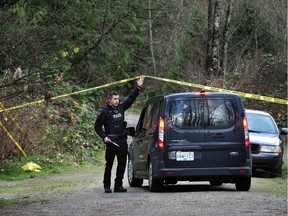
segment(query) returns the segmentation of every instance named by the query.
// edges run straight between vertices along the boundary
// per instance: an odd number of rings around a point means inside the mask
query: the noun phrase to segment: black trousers
[[[105,158],[106,162],[105,167],[103,185],[104,183],[104,187],[110,187],[111,185],[111,171],[112,169],[115,156],[117,157],[117,165],[116,176],[115,181],[114,179],[115,185],[113,186],[117,187],[122,186],[123,182],[123,179],[125,171],[127,159],[127,149],[128,151],[127,143],[126,139],[122,139],[118,140],[114,140],[120,147],[115,146],[114,144],[110,143],[104,144],[106,145],[105,154]]]

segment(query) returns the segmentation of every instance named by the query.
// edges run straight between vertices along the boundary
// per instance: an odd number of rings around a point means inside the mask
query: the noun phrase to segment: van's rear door
[[[165,139],[164,164],[168,168],[190,168],[205,167],[206,155],[205,137],[204,128],[203,116],[204,110],[204,101],[202,97],[184,97],[182,98],[174,98],[168,102],[168,107],[166,120]]]
[[[205,97],[204,116],[206,151],[206,167],[227,167],[227,165],[230,167],[236,167],[245,165],[246,159],[245,144],[244,132],[242,122],[242,118],[240,117],[240,113],[243,109],[235,97],[229,97],[225,96],[221,97],[210,97]]]

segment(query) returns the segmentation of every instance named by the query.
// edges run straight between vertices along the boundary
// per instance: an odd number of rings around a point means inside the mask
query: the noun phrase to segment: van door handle
[[[224,134],[215,134],[211,136],[214,138],[224,138]]]

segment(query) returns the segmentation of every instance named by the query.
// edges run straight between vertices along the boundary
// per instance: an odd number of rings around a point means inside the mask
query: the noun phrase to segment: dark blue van
[[[249,191],[251,183],[252,167],[250,144],[246,117],[242,102],[239,95],[227,93],[210,93],[202,91],[193,93],[180,93],[161,96],[156,96],[148,100],[142,111],[135,131],[134,138],[129,146],[128,161],[128,182],[131,187],[141,187],[145,178],[149,183],[149,188],[150,192],[161,191],[163,185],[175,184],[179,181],[209,181],[211,185],[221,185],[224,183],[235,183],[237,191]]]

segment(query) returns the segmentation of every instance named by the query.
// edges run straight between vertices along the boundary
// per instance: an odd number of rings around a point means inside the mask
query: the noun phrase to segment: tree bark
[[[153,39],[153,29],[152,22],[151,5],[151,0],[148,0],[148,4],[149,10],[148,8],[149,16],[149,34],[150,48],[151,56],[153,67],[154,76],[157,76],[156,64],[154,52]]]
[[[225,24],[223,32],[223,40],[221,52],[221,57],[220,68],[221,68],[223,73],[224,79],[225,80],[226,71],[227,67],[227,52],[228,48],[229,36],[230,25],[231,15],[233,4],[233,0],[228,0],[227,10],[226,13]]]
[[[213,26],[213,30],[212,49],[212,62],[211,67],[212,75],[218,75],[220,70],[219,51],[219,36],[220,18],[220,0],[215,0],[214,9],[214,15]]]
[[[212,56],[212,47],[213,29],[213,24],[212,26],[213,18],[213,10],[214,0],[208,0],[208,21],[207,38],[206,55],[206,75],[207,79],[211,74],[211,70]]]

